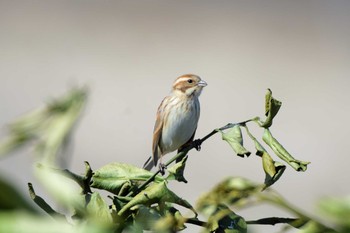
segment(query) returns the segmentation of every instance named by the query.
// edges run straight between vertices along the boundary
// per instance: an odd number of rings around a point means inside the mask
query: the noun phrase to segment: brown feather
[[[159,143],[161,136],[163,125],[163,120],[160,116],[160,115],[161,114],[157,114],[157,117],[154,129],[153,136],[153,142],[152,146],[153,156],[153,160],[154,166],[156,166],[159,156],[162,156],[158,154],[158,149]],[[159,105],[162,106],[162,105],[163,104]],[[158,112],[159,113],[159,109]]]

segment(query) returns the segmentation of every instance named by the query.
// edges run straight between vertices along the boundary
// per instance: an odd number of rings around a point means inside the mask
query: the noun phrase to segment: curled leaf
[[[21,147],[30,141],[31,137],[30,135],[26,134],[23,133],[23,134],[10,135],[9,137],[0,142],[0,157],[7,155],[13,151]]]
[[[254,141],[255,147],[257,151],[256,154],[257,155],[262,157],[263,168],[266,175],[265,178],[265,185],[264,189],[270,186],[276,182],[282,175],[284,171],[286,168],[286,166],[280,163],[273,161],[271,157],[267,152],[263,146],[261,144],[250,132],[247,126],[244,126],[245,129],[250,138]]]
[[[136,185],[142,181],[148,180],[153,174],[152,172],[136,167],[132,165],[120,163],[110,163],[99,169],[95,171],[92,177],[92,182],[91,187],[106,190],[112,193],[121,195],[120,192],[121,189],[127,187],[125,184],[128,184],[131,189],[135,185]],[[159,182],[164,181],[164,177],[157,175],[154,181]],[[129,191],[130,190],[126,190],[122,193]]]
[[[184,176],[184,171],[186,163],[188,156],[184,156],[181,161],[177,162],[176,164],[166,170],[169,172],[169,177],[168,175],[167,180],[175,179],[176,180],[180,182],[188,183]]]
[[[261,125],[261,127],[265,128],[269,128],[272,124],[273,123],[273,119],[277,114],[282,104],[279,100],[275,99],[272,95],[272,92],[269,88],[265,96],[265,110],[266,120]]]
[[[154,228],[154,232],[178,232],[185,229],[186,228],[185,223],[184,225],[186,219],[182,216],[180,212],[174,208],[172,208],[173,210],[166,213],[164,217],[161,218],[155,223]]]
[[[263,138],[264,142],[273,150],[275,154],[290,165],[297,171],[304,171],[307,169],[307,165],[311,162],[306,162],[294,159],[290,153],[272,136],[271,132],[267,129],[264,130]]]
[[[268,153],[264,152],[262,156],[263,168],[266,174],[264,184],[265,182],[265,188],[264,186],[263,190],[272,185],[281,177],[283,173],[286,168],[286,166],[278,162],[272,160],[271,156]]]
[[[261,156],[262,156],[263,153],[267,151],[265,149],[261,144],[250,132],[247,126],[246,125],[242,126],[245,128],[248,135],[253,141],[255,146],[256,151],[257,149],[256,155]]]
[[[28,183],[29,193],[32,200],[43,210],[48,214],[52,216],[55,216],[64,217],[64,215],[57,212],[42,198],[35,193],[33,186],[31,183]]]
[[[229,143],[229,144],[236,154],[241,157],[248,156],[252,153],[247,150],[247,149],[243,147],[243,139],[241,130],[239,125],[235,125],[235,126],[228,130],[227,133],[220,131],[222,135],[222,139]]]
[[[86,207],[90,218],[92,221],[103,224],[104,225],[111,225],[113,223],[111,213],[108,206],[102,198],[98,192],[93,192],[90,196],[89,202],[88,203]]]
[[[52,171],[57,172],[57,173],[69,178],[76,182],[82,189],[82,193],[86,194],[87,193],[91,193],[90,184],[91,178],[93,173],[91,169],[90,165],[86,160],[85,163],[85,174],[84,176],[76,174],[67,169],[62,170],[60,169],[52,169]]]
[[[36,146],[36,150],[41,157],[47,162],[52,163],[56,162],[57,156],[59,154],[60,150],[64,149],[67,144],[68,139],[81,113],[84,108],[87,96],[87,91],[84,89],[73,89],[65,96],[60,99],[55,100],[46,107],[48,114],[49,119],[45,128],[44,132],[40,135],[40,139],[38,144]]]
[[[67,177],[63,176],[61,172],[58,172],[50,167],[42,165],[38,165],[35,170],[35,175],[36,177],[46,189],[48,192],[57,203],[64,207],[75,208],[75,210],[80,210],[84,208],[81,199],[82,195],[79,194],[80,190],[79,188],[73,180]]]
[[[79,89],[73,89],[66,95],[53,101],[45,106],[28,113],[19,118],[9,125],[9,135],[0,144],[0,155],[3,155],[21,147],[33,141],[37,153],[42,160],[42,163],[47,162],[51,165],[57,161],[58,155],[65,147],[69,137],[85,105],[87,95],[87,91],[83,88]]]
[[[165,202],[177,204],[193,211],[197,217],[197,214],[193,207],[185,200],[179,197],[174,193],[170,190],[168,189],[165,181],[162,182],[158,183],[154,183],[139,193],[121,209],[118,213],[119,216],[121,216],[128,212],[130,209],[137,205],[142,205],[149,206],[152,204]]]
[[[154,226],[157,221],[158,220],[162,217],[161,216],[159,213],[159,212],[152,208],[147,207],[143,205],[138,205],[137,208],[133,208],[133,210],[136,210],[136,212],[133,216],[134,218],[134,222],[138,224],[139,227],[145,230],[151,230]]]
[[[247,179],[239,177],[229,177],[218,184],[211,190],[200,197],[197,202],[197,209],[206,215],[210,215],[215,209],[218,205],[223,203],[227,204],[232,205],[236,204],[254,194],[261,191],[261,186],[256,184],[252,182]]]
[[[207,229],[212,232],[215,231],[215,232],[236,233],[246,233],[247,231],[247,225],[244,219],[240,216],[236,214],[225,205],[221,204],[219,205],[218,205],[216,209],[211,215],[208,220],[208,222]]]
[[[13,122],[9,124],[8,128],[9,130],[9,134],[7,138],[3,139],[0,143],[0,155],[4,156],[5,155],[21,147],[40,136],[40,133],[42,133],[43,127],[46,123],[48,119],[48,113],[47,109],[43,108],[39,108],[20,117]]]

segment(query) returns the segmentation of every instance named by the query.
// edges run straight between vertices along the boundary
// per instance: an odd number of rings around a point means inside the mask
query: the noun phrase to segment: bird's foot
[[[194,148],[198,151],[202,150],[201,149],[201,145],[202,143],[200,139],[197,139],[193,141]]]

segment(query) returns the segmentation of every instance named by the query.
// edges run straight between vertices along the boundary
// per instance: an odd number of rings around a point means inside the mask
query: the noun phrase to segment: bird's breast
[[[168,105],[169,109],[168,114],[169,115],[165,116],[160,145],[162,149],[163,154],[165,154],[176,150],[187,142],[192,136],[196,130],[200,112],[200,108],[198,99],[194,99],[187,102],[175,99]]]

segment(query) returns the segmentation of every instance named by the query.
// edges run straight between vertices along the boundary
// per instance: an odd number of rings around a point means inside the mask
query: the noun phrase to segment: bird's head
[[[207,83],[198,76],[193,74],[186,74],[179,77],[174,81],[173,86],[173,91],[190,96],[194,96],[198,97],[201,93],[202,89],[206,86],[207,86]]]

